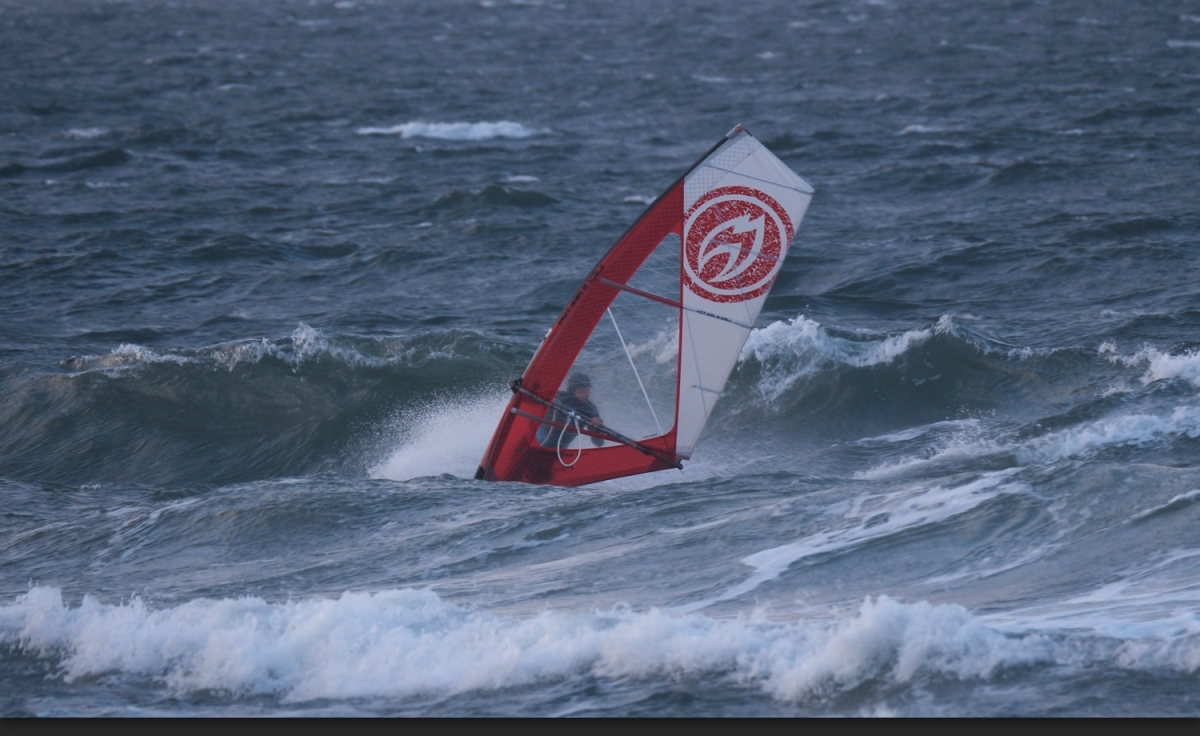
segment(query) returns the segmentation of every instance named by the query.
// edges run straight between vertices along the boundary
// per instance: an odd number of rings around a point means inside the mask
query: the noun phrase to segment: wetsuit
[[[537,440],[543,447],[554,448],[559,446],[559,437],[565,432],[566,436],[562,438],[561,448],[569,448],[577,437],[571,418],[557,408],[551,408],[546,415],[547,420],[568,425],[568,430],[549,425],[542,425],[537,432]],[[556,403],[580,416],[579,424],[581,428],[588,428],[591,419],[599,417],[599,411],[591,401],[582,401],[571,392],[563,391],[556,396]],[[590,437],[594,446],[601,446],[605,441],[599,437]]]

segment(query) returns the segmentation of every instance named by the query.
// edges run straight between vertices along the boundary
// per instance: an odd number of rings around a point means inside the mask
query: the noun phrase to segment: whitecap
[[[840,364],[855,367],[866,367],[890,363],[914,347],[926,343],[933,335],[952,331],[953,323],[950,315],[944,315],[935,326],[910,330],[897,335],[885,336],[865,333],[860,341],[832,336],[818,323],[800,315],[786,322],[777,321],[764,328],[753,330],[743,347],[740,360],[754,359],[763,365],[758,391],[768,403],[780,397],[798,381],[830,365]]]
[[[1178,354],[1166,353],[1152,346],[1145,346],[1139,351],[1130,355],[1120,355],[1114,343],[1105,341],[1098,349],[1098,353],[1112,363],[1132,367],[1147,366],[1141,378],[1142,385],[1147,385],[1161,380],[1184,379],[1200,389],[1200,348]]]
[[[981,438],[979,429],[964,432],[961,436],[955,436],[932,452],[926,450],[919,456],[888,462],[854,474],[856,479],[875,480],[893,477],[931,464],[992,456],[1007,455],[1021,466],[1092,457],[1110,448],[1123,447],[1148,447],[1177,438],[1200,439],[1200,407],[1182,404],[1163,415],[1142,413],[1122,414],[1098,419],[1022,441],[1013,441],[1002,438]]]
[[[160,353],[149,348],[134,344],[124,343],[113,349],[107,359],[99,362],[106,367],[111,366],[152,363],[170,363],[181,365],[193,362],[192,358],[185,356],[169,353]]]
[[[91,128],[80,128],[67,130],[63,135],[68,138],[82,140],[89,140],[104,136],[110,132],[109,129],[101,127],[93,127]]]
[[[327,356],[345,364],[376,368],[390,365],[391,361],[367,355],[352,347],[346,347],[328,338],[323,332],[301,322],[291,335],[292,354],[288,355],[278,351],[277,356],[289,363],[294,367],[304,362],[316,360]]]
[[[470,123],[466,122],[432,123],[415,121],[387,127],[359,127],[355,132],[360,135],[398,135],[404,139],[421,137],[435,139],[461,141],[480,141],[500,138],[519,139],[527,138],[548,133],[545,129],[530,128],[515,122],[507,121]]]
[[[0,609],[0,643],[18,647],[28,654],[60,660],[60,676],[68,682],[114,673],[153,679],[178,694],[216,691],[237,696],[274,695],[287,702],[370,697],[408,697],[499,690],[580,676],[623,679],[721,677],[784,701],[827,697],[830,691],[850,690],[867,681],[906,682],[921,676],[983,679],[1011,667],[1052,660],[1057,653],[1049,637],[1009,635],[991,629],[961,606],[900,602],[884,596],[838,612],[832,620],[775,622],[761,618],[722,620],[696,615],[673,616],[661,610],[633,611],[623,605],[609,612],[568,613],[549,611],[523,618],[501,616],[448,603],[431,590],[399,589],[376,592],[347,592],[336,598],[271,603],[255,597],[195,600],[157,609],[139,598],[112,606],[87,595],[75,608],[64,603],[59,588],[36,587]]]
[[[1145,447],[1175,437],[1200,438],[1200,406],[1176,406],[1169,415],[1131,414],[1108,417],[1030,440],[1013,448],[1018,461],[1025,464],[1091,456],[1107,448],[1122,446]]]

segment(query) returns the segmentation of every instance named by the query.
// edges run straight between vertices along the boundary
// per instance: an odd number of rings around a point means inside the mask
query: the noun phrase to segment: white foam
[[[111,351],[110,355],[98,360],[97,365],[103,368],[114,368],[129,367],[140,364],[169,363],[183,365],[194,361],[189,357],[168,353],[161,353],[139,345],[124,343]]]
[[[494,431],[497,419],[501,417],[511,395],[507,391],[481,397],[440,400],[410,412],[392,422],[391,435],[402,437],[400,446],[393,450],[385,461],[369,470],[370,477],[402,481],[414,478],[449,474],[466,478],[472,478]]]
[[[355,349],[340,346],[329,340],[323,332],[302,322],[292,333],[291,338],[293,353],[288,361],[294,365],[325,356],[330,356],[348,364],[371,367],[382,367],[388,365],[389,361],[365,355]]]
[[[506,183],[531,183],[540,181],[539,177],[528,175],[510,175],[505,177],[503,181]]]
[[[267,358],[278,360],[295,368],[306,362],[317,361],[327,357],[351,365],[366,367],[383,367],[410,360],[412,349],[397,353],[396,349],[385,345],[389,355],[382,357],[365,354],[353,346],[340,345],[320,330],[302,323],[291,333],[290,342],[277,343],[265,338],[224,343],[196,350],[160,351],[134,344],[123,343],[106,356],[86,356],[70,361],[80,367],[79,373],[97,370],[114,374],[143,365],[159,363],[190,364],[217,366],[232,370],[239,365],[257,363]],[[453,355],[452,348],[443,352],[432,351],[423,357],[449,357]]]
[[[969,427],[932,451],[926,449],[921,456],[888,462],[854,474],[856,479],[877,480],[893,477],[934,463],[1009,454],[1022,466],[1076,458],[1086,458],[1113,447],[1146,447],[1177,437],[1200,438],[1200,406],[1182,405],[1174,408],[1166,415],[1142,414],[1127,414],[1106,417],[1022,441],[1010,441],[981,437],[982,425]]]
[[[1194,673],[1200,668],[1200,620],[1195,613],[1200,604],[1200,584],[1196,583],[1200,565],[1200,549],[1174,549],[1157,558],[1145,561],[1134,559],[1130,568],[1119,572],[1120,578],[1064,600],[1040,603],[1029,608],[982,617],[991,625],[1012,630],[1053,632],[1068,629],[1078,635],[1100,637],[1104,658],[1121,668],[1152,671],[1173,670]]]
[[[1146,370],[1140,379],[1144,386],[1160,380],[1184,379],[1200,389],[1200,348],[1177,355],[1165,353],[1154,347],[1148,346],[1131,355],[1120,355],[1114,343],[1105,341],[1098,349],[1099,354],[1113,363],[1133,367],[1146,366]]]
[[[467,123],[469,122],[431,123],[415,121],[388,127],[359,127],[355,132],[360,135],[398,135],[405,139],[419,137],[446,140],[463,141],[479,141],[499,138],[522,139],[550,132],[543,129],[529,128],[518,123],[509,121]]]
[[[898,133],[899,135],[920,134],[927,134],[943,132],[943,128],[935,126],[930,126],[918,124],[913,124],[907,126]]]
[[[1033,439],[1014,448],[1018,460],[1023,463],[1052,461],[1074,457],[1086,457],[1106,448],[1118,446],[1147,446],[1175,436],[1186,436],[1194,439],[1200,437],[1200,407],[1185,405],[1175,407],[1169,415],[1133,414],[1105,418]]]
[[[859,547],[866,542],[924,526],[940,523],[972,509],[999,495],[1027,491],[1025,484],[1003,482],[1017,470],[1009,469],[988,474],[974,481],[957,486],[908,489],[887,494],[856,499],[846,515],[852,521],[832,520],[828,529],[787,544],[760,551],[744,558],[742,562],[756,570],[749,578],[715,597],[682,607],[680,611],[689,612],[699,610],[719,602],[738,599],[765,583],[776,578],[794,564],[809,557],[840,552]]]
[[[768,402],[773,401],[790,389],[797,381],[829,366],[838,364],[856,367],[865,367],[889,363],[912,348],[929,340],[932,336],[953,329],[950,315],[943,316],[934,327],[912,330],[896,335],[863,334],[861,341],[832,336],[818,323],[800,315],[786,322],[780,321],[752,331],[740,356],[740,360],[755,359],[763,366],[758,390]]]
[[[848,690],[874,678],[906,683],[924,672],[961,679],[986,678],[1005,668],[1053,660],[1056,653],[1052,641],[1042,636],[1008,637],[988,628],[959,605],[903,604],[886,597],[866,601],[855,618],[818,637],[809,638],[803,651],[796,652],[791,642],[780,642],[767,660],[771,663],[763,688],[781,699],[795,699],[828,689]]]
[[[1191,48],[1200,48],[1200,40],[1187,40],[1171,39],[1167,41],[1167,46],[1172,49]]]
[[[1164,512],[1178,510],[1184,508],[1193,504],[1200,500],[1200,489],[1195,489],[1182,494],[1176,495],[1167,502],[1138,513],[1131,517],[1131,521],[1139,521]]]
[[[634,204],[650,204],[656,199],[651,196],[641,195],[631,195],[623,198],[622,202]]]
[[[960,430],[966,428],[974,430],[978,428],[979,420],[973,419],[946,420],[905,430],[899,432],[858,439],[855,444],[886,444],[906,442],[945,429]]]
[[[104,136],[110,132],[109,129],[100,127],[93,127],[91,128],[81,128],[68,130],[63,134],[68,138],[82,140],[89,140]]]
[[[201,599],[156,610],[139,600],[107,606],[88,595],[77,608],[64,605],[59,589],[36,587],[0,609],[0,642],[39,656],[61,659],[61,674],[67,681],[113,673],[156,680],[177,693],[220,691],[236,696],[270,694],[289,702],[378,696],[398,697],[494,690],[577,676],[644,678],[721,676],[735,686],[757,688],[785,701],[824,696],[872,680],[907,682],[922,674],[983,679],[1006,667],[1051,659],[1055,653],[1045,636],[1007,636],[989,628],[958,605],[905,604],[882,596],[831,621],[770,622],[761,618],[717,620],[697,615],[673,616],[658,610],[575,613],[546,612],[527,618],[508,618],[447,603],[431,591],[406,589],[369,593],[348,592],[335,599],[270,603],[257,598]]]

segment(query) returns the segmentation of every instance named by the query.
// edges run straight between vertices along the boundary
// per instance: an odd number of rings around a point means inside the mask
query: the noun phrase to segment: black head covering
[[[579,388],[591,388],[591,380],[587,374],[580,372],[576,372],[569,376],[567,384],[567,389],[572,392]]]

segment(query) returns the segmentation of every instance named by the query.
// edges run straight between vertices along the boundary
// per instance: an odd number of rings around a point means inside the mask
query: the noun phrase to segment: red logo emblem
[[[684,264],[689,290],[710,301],[728,303],[753,299],[768,291],[782,263],[785,244],[790,243],[794,230],[786,210],[774,199],[762,191],[742,186],[732,186],[712,190],[699,199],[686,215]]]

